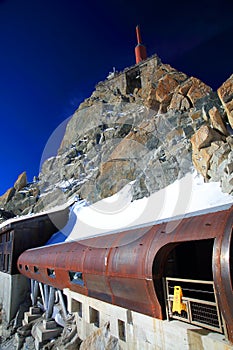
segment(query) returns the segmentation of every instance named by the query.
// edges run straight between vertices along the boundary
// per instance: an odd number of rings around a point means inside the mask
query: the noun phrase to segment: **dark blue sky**
[[[174,67],[188,74],[198,77],[215,89],[233,73],[232,64],[233,49],[232,45],[233,33],[233,0],[174,1],[170,4],[169,2],[118,0],[117,2],[106,0],[100,1],[86,0],[0,0],[0,108],[1,122],[0,153],[0,195],[13,184],[19,174],[26,169],[29,181],[38,174],[41,156],[46,143],[50,135],[56,127],[73,113],[81,101],[90,95],[98,81],[104,80],[114,65],[119,70],[134,64],[135,26],[140,23],[143,39],[149,55],[157,53],[164,63],[169,63]]]

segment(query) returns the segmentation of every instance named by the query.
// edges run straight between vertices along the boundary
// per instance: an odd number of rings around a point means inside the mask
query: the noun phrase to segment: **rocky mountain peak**
[[[25,176],[21,175],[20,180],[0,198],[0,205],[5,211],[20,215],[30,212],[38,212],[62,203],[75,195],[92,203],[112,195],[121,189],[126,183],[133,181],[134,199],[142,198],[170,184],[195,168],[203,175],[206,181],[220,181],[224,192],[233,193],[232,171],[233,167],[232,139],[233,115],[233,75],[215,92],[198,78],[190,77],[167,64],[163,64],[156,54],[148,59],[119,73],[113,72],[105,81],[98,83],[91,96],[79,106],[67,125],[66,131],[57,155],[46,160],[43,165],[37,180],[30,184],[25,184]]]

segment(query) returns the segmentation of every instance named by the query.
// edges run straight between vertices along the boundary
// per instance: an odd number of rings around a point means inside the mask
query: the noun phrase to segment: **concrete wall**
[[[66,288],[63,292],[67,295],[69,312],[75,312],[79,337],[83,340],[94,331],[98,329],[91,321],[91,313],[93,309],[98,311],[99,317],[99,327],[101,327],[108,321],[110,321],[110,330],[112,335],[118,339],[122,350],[181,350],[210,350],[232,350],[233,346],[227,342],[223,335],[216,333],[179,321],[164,321],[155,319],[151,317],[116,306],[73,292]],[[80,305],[82,305],[82,316],[80,310]]]
[[[15,317],[18,310],[19,306],[24,300],[29,289],[29,280],[25,276],[17,274],[18,275],[11,275],[6,273],[0,272],[0,303],[2,304],[4,321],[8,322]]]

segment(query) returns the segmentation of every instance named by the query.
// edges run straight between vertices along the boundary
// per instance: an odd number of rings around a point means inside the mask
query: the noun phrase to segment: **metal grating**
[[[217,308],[215,305],[201,304],[203,303],[194,302],[190,302],[191,313],[192,317],[192,321],[212,326],[213,327],[219,328],[219,322]]]
[[[164,289],[166,296],[166,301],[167,313],[168,319],[177,319],[193,324],[213,330],[222,333],[223,331],[222,324],[215,293],[214,285],[212,281],[208,281],[196,280],[185,279],[171,278],[168,277],[164,279]],[[186,306],[186,311],[182,310],[180,314],[177,312],[173,312],[174,288],[175,285],[178,285],[182,287],[182,291],[184,291],[185,296],[182,296],[182,301]]]

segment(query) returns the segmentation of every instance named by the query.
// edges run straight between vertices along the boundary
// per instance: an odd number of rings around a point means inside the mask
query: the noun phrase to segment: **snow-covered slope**
[[[62,233],[67,237],[66,241],[77,240],[92,236],[116,231],[120,229],[149,224],[152,222],[177,216],[181,219],[185,214],[200,211],[206,211],[217,206],[233,203],[233,197],[227,194],[222,193],[220,187],[219,183],[214,182],[208,183],[204,183],[203,177],[195,172],[186,176],[163,189],[153,194],[149,197],[131,202],[132,197],[131,184],[126,185],[121,191],[111,197],[100,201],[88,207],[85,202],[78,202],[71,207],[70,219]]]

